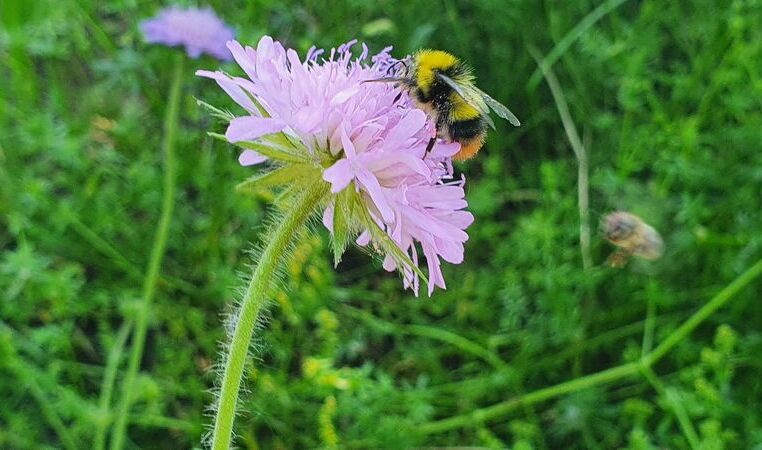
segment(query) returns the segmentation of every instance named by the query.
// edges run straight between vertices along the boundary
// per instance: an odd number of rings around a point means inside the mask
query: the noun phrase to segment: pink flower
[[[143,21],[140,26],[147,42],[163,44],[169,46],[185,46],[187,54],[193,58],[199,57],[203,52],[221,60],[230,60],[231,56],[224,44],[234,37],[234,32],[214,12],[211,8],[202,9],[194,8],[183,9],[175,6],[171,6],[160,11],[158,15],[151,19]]]
[[[433,124],[424,112],[413,107],[407,95],[399,96],[399,89],[387,83],[364,83],[387,75],[395,63],[387,48],[367,61],[368,51],[364,44],[360,56],[354,59],[351,51],[354,41],[330,51],[326,58],[320,58],[324,51],[311,49],[302,62],[294,50],[287,49],[267,36],[260,40],[256,50],[231,40],[227,46],[248,78],[232,77],[222,72],[198,71],[198,75],[213,78],[249,114],[231,119],[225,136],[229,142],[270,142],[274,136],[283,136],[290,142],[297,142],[302,156],[321,168],[323,179],[329,183],[333,194],[348,191],[358,198],[366,212],[350,219],[361,224],[352,228],[360,232],[357,242],[361,245],[370,245],[385,252],[384,269],[397,270],[403,275],[404,285],[419,293],[419,247],[428,266],[428,294],[432,293],[435,286],[446,288],[441,269],[441,259],[457,265],[463,261],[464,242],[469,238],[465,230],[473,221],[464,198],[464,180],[454,180],[451,158],[459,149],[459,144],[437,143],[427,156],[425,147],[435,132]],[[334,234],[335,214],[347,214],[344,209],[337,207],[338,195],[333,195],[323,216],[324,225]],[[258,164],[268,159],[252,150],[245,150],[239,160],[242,165]],[[383,244],[390,238],[398,250],[392,251]],[[373,230],[385,233],[385,239]]]

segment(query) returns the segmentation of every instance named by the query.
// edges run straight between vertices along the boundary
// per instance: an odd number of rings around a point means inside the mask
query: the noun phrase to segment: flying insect
[[[605,239],[620,248],[609,259],[608,264],[613,267],[623,267],[632,255],[648,260],[655,260],[662,256],[664,249],[663,241],[659,233],[650,225],[637,216],[628,212],[617,211],[607,215],[603,220],[602,229]]]

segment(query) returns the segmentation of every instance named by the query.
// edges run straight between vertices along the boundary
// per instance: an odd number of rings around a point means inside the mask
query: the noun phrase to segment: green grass
[[[413,446],[478,446],[500,448],[753,448],[762,444],[761,378],[762,312],[758,261],[762,258],[762,4],[758,1],[618,1],[442,0],[436,3],[287,1],[211,2],[247,44],[268,33],[303,52],[313,44],[327,48],[358,37],[375,50],[394,44],[397,57],[424,46],[451,50],[474,65],[481,87],[511,108],[523,122],[519,129],[501,122],[478,158],[458,167],[467,177],[469,207],[475,216],[463,265],[446,267],[447,290],[417,300],[361,250],[351,249],[334,270],[327,234],[321,229],[298,244],[275,297],[268,324],[253,342],[259,358],[250,359],[236,430],[241,448],[405,448]],[[0,399],[0,448],[88,448],[109,445],[121,398],[152,245],[162,207],[162,133],[176,50],[143,44],[136,25],[160,6],[130,1],[28,2],[5,0],[0,3]],[[250,271],[250,252],[266,228],[268,197],[234,191],[253,172],[236,164],[236,150],[205,134],[224,131],[193,99],[234,107],[213,82],[192,77],[193,70],[217,68],[217,61],[188,59],[176,139],[177,195],[167,246],[147,320],[147,333],[128,417],[126,448],[197,448],[206,429],[224,320]],[[614,249],[599,236],[598,222],[615,208],[635,212],[663,233],[666,255],[656,262],[633,260],[621,270],[604,264]],[[587,196],[591,233],[589,249],[580,249],[580,199]],[[578,189],[580,147],[587,158],[588,189]],[[532,48],[556,78],[552,89],[531,53]],[[583,268],[583,251],[590,253],[590,268]]]

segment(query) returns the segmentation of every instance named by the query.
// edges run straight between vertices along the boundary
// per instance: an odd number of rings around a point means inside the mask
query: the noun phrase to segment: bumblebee
[[[606,216],[603,221],[602,228],[605,239],[621,249],[612,255],[608,262],[613,267],[621,267],[626,263],[630,256],[636,256],[648,260],[654,260],[662,257],[664,245],[660,234],[651,226],[635,215],[624,211],[617,211]]]
[[[459,162],[474,157],[484,143],[488,126],[494,129],[495,125],[489,115],[490,108],[500,117],[507,120],[514,126],[519,126],[520,122],[509,109],[476,87],[474,83],[475,78],[470,67],[450,53],[437,50],[420,50],[408,59],[399,61],[405,66],[402,76],[382,78],[368,81],[397,82],[408,90],[417,106],[429,114],[436,124],[437,136],[449,142],[457,142],[461,144],[460,150],[453,158]],[[436,138],[432,137],[427,147],[427,154],[434,145]]]

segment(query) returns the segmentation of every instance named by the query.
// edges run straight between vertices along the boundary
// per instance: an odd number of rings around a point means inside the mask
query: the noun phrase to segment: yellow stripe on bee
[[[460,95],[453,91],[449,96],[449,99],[452,106],[450,113],[450,119],[454,121],[458,121],[474,119],[482,115],[476,108],[475,108],[466,102]]]
[[[438,70],[442,71],[452,67],[460,62],[453,54],[438,50],[422,50],[415,54],[416,72],[416,82],[419,88],[424,92],[428,92],[429,88],[435,83],[435,75],[434,70]]]

